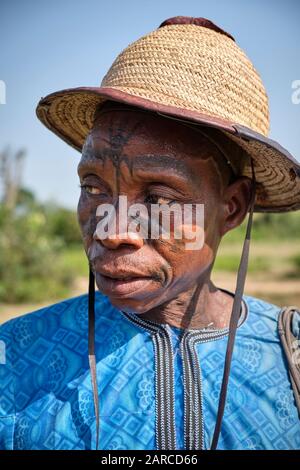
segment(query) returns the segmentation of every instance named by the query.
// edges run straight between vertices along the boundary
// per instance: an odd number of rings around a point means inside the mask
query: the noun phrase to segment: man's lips
[[[148,291],[155,291],[159,287],[164,287],[168,279],[168,273],[161,266],[156,269],[151,269],[145,258],[138,263],[127,259],[122,259],[116,256],[112,257],[110,253],[106,257],[102,256],[94,256],[90,260],[91,266],[95,274],[98,288],[103,293],[108,296],[125,297],[134,295],[140,291],[142,295]]]
[[[129,271],[111,271],[102,269],[98,269],[97,272],[103,276],[114,280],[129,280],[135,278],[152,277],[152,276],[145,274],[137,272]]]
[[[126,296],[148,287],[150,283],[154,282],[156,280],[151,276],[140,276],[132,273],[112,274],[108,276],[98,271],[97,273],[97,280],[98,286],[104,294],[122,296]]]

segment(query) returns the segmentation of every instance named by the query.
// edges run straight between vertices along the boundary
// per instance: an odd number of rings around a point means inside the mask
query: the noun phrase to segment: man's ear
[[[226,187],[223,194],[223,202],[222,206],[223,210],[222,224],[220,230],[222,236],[231,230],[237,227],[242,223],[245,218],[250,207],[251,199],[251,190],[252,186],[251,183],[251,179],[247,177],[240,177],[235,181],[231,184]]]

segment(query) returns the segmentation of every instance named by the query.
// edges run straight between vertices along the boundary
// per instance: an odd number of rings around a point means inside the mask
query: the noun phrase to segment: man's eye
[[[94,186],[83,184],[79,186],[86,191],[88,193],[94,195],[98,195],[103,194],[100,189]]]
[[[155,204],[171,204],[176,201],[170,198],[166,198],[166,197],[154,194],[150,194],[146,196],[145,201],[146,203]]]

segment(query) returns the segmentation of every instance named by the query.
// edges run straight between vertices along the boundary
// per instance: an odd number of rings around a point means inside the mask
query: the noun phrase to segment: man
[[[266,137],[269,125],[267,96],[257,72],[231,36],[204,18],[175,17],[165,21],[158,29],[132,44],[120,54],[105,77],[100,88],[80,88],[53,93],[40,101],[36,112],[43,123],[82,154],[78,169],[81,187],[78,215],[90,268],[89,295],[67,300],[6,323],[2,328],[1,338],[5,347],[5,363],[1,366],[2,406],[0,421],[0,446],[7,449],[294,449],[300,446],[300,429],[297,408],[298,365],[290,359],[291,351],[279,337],[298,339],[300,316],[296,311],[289,311],[288,327],[278,329],[280,307],[243,294],[253,211],[285,211],[300,208],[300,167],[287,151]],[[219,244],[224,234],[241,224],[249,211],[249,218],[235,294],[216,287],[210,277]],[[148,236],[150,223],[162,227],[162,216],[146,218],[156,204],[178,209],[192,208],[192,216],[204,205],[204,220],[170,218],[169,232],[155,237]],[[123,195],[129,207],[148,208],[142,217],[127,212],[120,217]],[[187,243],[198,234],[203,243],[188,249]],[[94,293],[94,278],[100,292]],[[181,237],[175,236],[180,227]]]

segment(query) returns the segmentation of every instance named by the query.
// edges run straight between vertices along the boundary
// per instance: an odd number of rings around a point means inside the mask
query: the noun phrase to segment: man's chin
[[[127,313],[130,313],[141,314],[146,312],[153,308],[153,304],[157,304],[156,303],[153,299],[152,303],[151,300],[147,301],[143,300],[145,301],[138,300],[134,298],[121,298],[109,296],[108,297],[112,305],[118,309],[123,311]]]

